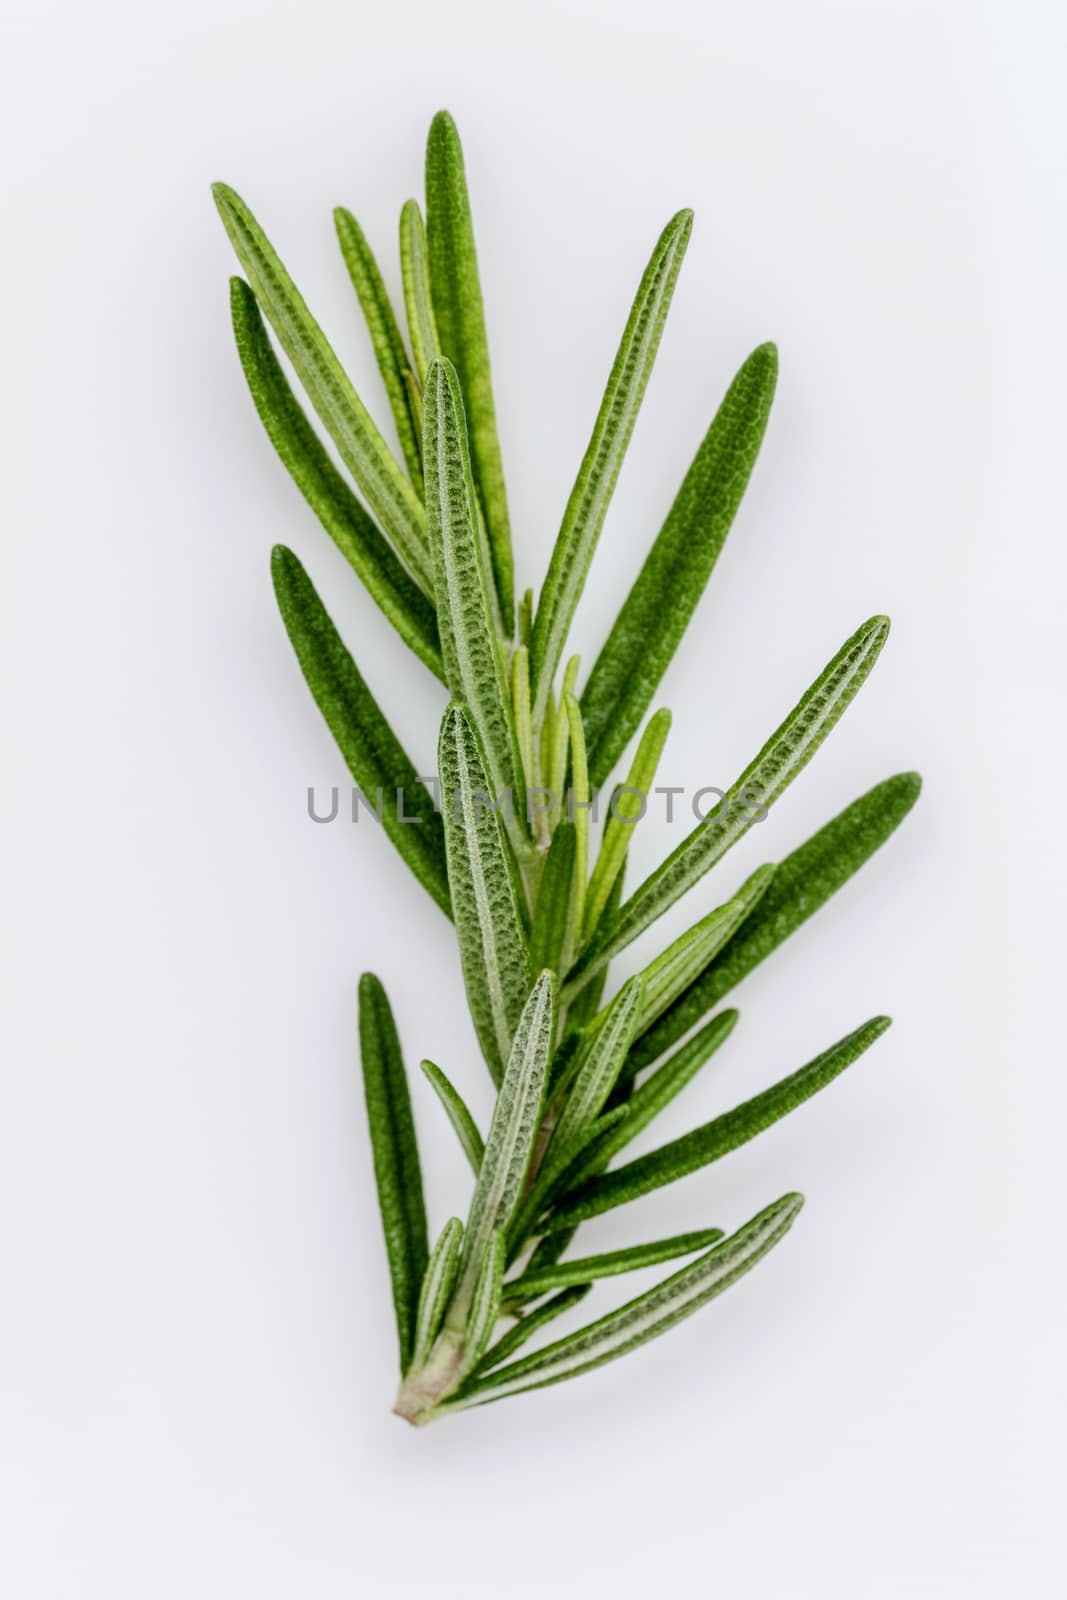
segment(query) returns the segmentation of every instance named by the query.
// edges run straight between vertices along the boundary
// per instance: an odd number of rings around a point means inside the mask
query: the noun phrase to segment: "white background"
[[[841,3],[362,4],[7,4],[3,40],[5,561],[7,1032],[0,1138],[0,1587],[12,1600],[273,1597],[718,1594],[768,1600],[1060,1595],[1062,1385],[1063,911],[1064,412],[1063,25],[1053,4]],[[396,282],[395,214],[420,183],[424,127],[441,104],[455,113],[468,151],[521,581],[541,574],[635,283],[660,225],[682,203],[698,217],[664,345],[577,627],[590,662],[732,371],[758,341],[778,340],[783,373],[765,451],[726,552],[664,692],[676,711],[666,781],[728,783],[849,631],[876,609],[896,623],[876,673],[830,743],[768,821],[670,923],[673,932],[882,776],[914,765],[927,779],[921,807],[859,879],[739,991],[740,1029],[665,1120],[672,1135],[747,1096],[883,1008],[897,1026],[838,1086],[725,1163],[596,1224],[596,1247],[707,1222],[733,1226],[792,1186],[809,1202],[789,1241],[740,1286],[659,1343],[589,1377],[415,1434],[390,1416],[394,1343],[356,1064],[354,982],[371,965],[389,986],[410,1061],[433,1053],[488,1115],[449,930],[372,825],[313,827],[304,789],[344,780],[275,618],[266,558],[278,539],[298,550],[408,746],[430,763],[441,693],[390,632],[274,461],[243,386],[227,322],[229,252],[207,186],[224,177],[253,204],[379,416],[386,408],[332,234],[331,206],[354,207]],[[462,1159],[421,1081],[415,1103],[435,1224],[467,1203]],[[647,868],[681,835],[657,825],[636,851]]]

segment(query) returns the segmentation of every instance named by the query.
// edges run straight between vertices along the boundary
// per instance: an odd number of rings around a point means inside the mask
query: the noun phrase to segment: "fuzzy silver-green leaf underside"
[[[439,359],[430,365],[424,393],[424,466],[428,524],[434,567],[434,583],[445,672],[453,697],[468,707],[485,749],[494,801],[509,791],[514,795],[520,766],[510,708],[510,688],[495,631],[489,583],[479,539],[462,399],[456,374],[450,363]]]
[[[527,941],[519,900],[519,891],[500,817],[489,802],[490,782],[477,734],[463,706],[451,705],[444,714],[439,745],[439,763],[448,875],[462,968],[472,1018],[485,1059],[495,1080],[499,1084],[531,982]]]
[[[538,604],[531,641],[531,656],[535,720],[542,717],[649,379],[692,226],[692,212],[680,211],[664,229],[649,261],[630,312],[591,437],[566,508]]]
[[[365,498],[376,521],[422,589],[429,595],[433,586],[427,556],[424,512],[415,490],[396,461],[269,241],[240,197],[226,185],[215,184],[214,193],[220,215],[258,301],[297,372],[309,398]]]
[[[587,1284],[567,1289],[529,1311],[488,1350],[477,1367],[475,1375],[479,1376],[508,1359],[524,1344],[550,1322],[574,1307],[589,1293],[591,1286]]]
[[[410,1366],[417,1369],[426,1359],[441,1326],[447,1305],[453,1291],[458,1271],[464,1227],[458,1218],[452,1218],[446,1223],[430,1256],[421,1287],[415,1327],[414,1346]]]
[[[802,1196],[790,1193],[764,1210],[741,1230],[653,1289],[576,1333],[566,1337],[529,1356],[473,1382],[446,1409],[487,1403],[518,1392],[567,1380],[626,1354],[682,1321],[739,1279],[785,1236],[802,1206]]]
[[[462,1326],[494,1230],[507,1231],[520,1197],[539,1123],[556,1021],[552,974],[546,971],[539,976],[522,1011],[492,1120],[467,1223],[461,1282],[449,1314],[449,1322]]]
[[[341,250],[369,330],[376,359],[389,402],[408,473],[418,493],[422,489],[420,427],[412,408],[410,382],[412,360],[407,351],[377,263],[358,221],[347,209],[340,207],[333,213]]]
[[[862,625],[842,647],[708,817],[695,828],[610,920],[606,919],[574,975],[595,968],[616,955],[670,907],[732,847],[802,771],[843,714],[870,673],[889,633],[889,619],[878,615]]]
[[[401,270],[407,320],[415,363],[416,375],[420,384],[424,383],[430,363],[440,354],[440,350],[432,302],[424,223],[418,204],[413,198],[404,204],[400,222],[400,248]]]
[[[234,277],[231,281],[231,314],[238,352],[252,398],[274,448],[303,496],[385,615],[416,654],[443,683],[444,675],[434,605],[414,582],[334,464],[293,393],[273,349],[255,297],[244,280]]]

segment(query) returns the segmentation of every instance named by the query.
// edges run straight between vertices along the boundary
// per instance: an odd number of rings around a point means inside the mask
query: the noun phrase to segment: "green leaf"
[[[400,224],[400,254],[402,279],[408,328],[414,355],[416,377],[423,384],[430,364],[440,353],[430,287],[425,228],[417,201],[410,199],[402,209]]]
[[[575,828],[575,856],[571,895],[571,907],[566,944],[568,957],[575,953],[581,942],[588,872],[590,792],[582,718],[577,698],[565,689],[562,698],[562,712],[567,721],[571,756],[571,776],[569,812]]]
[[[801,1195],[789,1194],[770,1206],[739,1231],[649,1291],[578,1332],[565,1337],[519,1361],[496,1370],[470,1383],[444,1410],[484,1404],[524,1390],[546,1386],[576,1376],[623,1355],[680,1322],[738,1280],[779,1242],[790,1228],[803,1203]]]
[[[919,796],[922,781],[917,773],[903,773],[884,781],[859,798],[781,862],[769,888],[749,918],[699,976],[633,1047],[629,1066],[635,1072],[654,1061],[690,1030],[714,1005],[812,915],[873,855],[905,818]]]
[[[738,508],[761,445],[773,397],[777,373],[777,352],[769,343],[755,350],[738,372],[697,453],[660,532],[596,662],[582,697],[592,785],[601,787],[646,712],[704,590]]]
[[[476,1377],[499,1365],[550,1322],[580,1302],[588,1293],[591,1286],[587,1284],[565,1290],[532,1310],[524,1316],[488,1350],[475,1370]]]
[[[288,472],[331,538],[362,580],[374,600],[412,650],[443,683],[444,673],[434,607],[409,575],[335,466],[293,393],[273,349],[253,293],[241,278],[231,278],[231,309],[234,332],[241,363],[255,406],[271,441]]]
[[[538,1173],[535,1181],[530,1185],[515,1214],[508,1236],[509,1261],[515,1259],[536,1227],[540,1218],[560,1196],[576,1187],[576,1173],[579,1168],[600,1171],[600,1156],[602,1148],[628,1114],[628,1105],[622,1104],[605,1113],[558,1147],[552,1158]]]
[[[585,1028],[596,1015],[600,1007],[608,975],[608,964],[604,963],[595,973],[566,1008],[567,1025],[577,1028]],[[602,916],[609,918],[616,914],[622,902],[625,868],[625,860],[616,875]]]
[[[654,1265],[702,1250],[725,1237],[722,1228],[709,1228],[685,1233],[649,1243],[581,1259],[576,1259],[538,1270],[531,1270],[504,1285],[505,1300],[509,1305],[538,1297],[554,1289],[578,1285]]]
[[[438,112],[429,131],[426,158],[427,249],[434,311],[441,352],[451,361],[457,371],[470,415],[470,442],[474,476],[485,517],[497,592],[507,638],[511,636],[514,611],[513,559],[502,463],[497,433],[483,305],[462,150],[455,123],[447,112]]]
[[[476,1178],[479,1172],[484,1152],[484,1141],[464,1100],[441,1068],[431,1061],[424,1059],[421,1063],[422,1071],[436,1093],[450,1121]]]
[[[520,1199],[540,1119],[555,1026],[555,1010],[552,973],[546,971],[537,978],[522,1013],[493,1116],[469,1214],[460,1283],[446,1320],[454,1328],[465,1327],[470,1301],[494,1232],[506,1233]]]
[[[630,844],[634,827],[643,817],[671,722],[671,713],[665,707],[656,712],[646,727],[625,783],[613,794],[602,844],[589,884],[584,917],[584,934],[586,941],[592,936],[609,902]]]
[[[646,1127],[652,1122],[695,1076],[730,1035],[739,1017],[737,1010],[726,1010],[711,1020],[631,1093],[627,1102],[628,1115],[598,1149],[598,1158],[604,1167]],[[572,1188],[576,1188],[593,1176],[591,1164],[583,1162],[572,1171],[570,1180]],[[620,1085],[632,1085],[633,1077],[632,1052],[620,1076]]]
[[[474,1290],[469,1313],[461,1358],[457,1367],[455,1380],[458,1384],[478,1363],[485,1352],[498,1318],[502,1295],[502,1287],[505,1262],[505,1240],[501,1229],[496,1229],[491,1235]]]
[[[495,800],[509,791],[514,795],[521,766],[510,708],[510,688],[493,621],[491,598],[479,543],[462,402],[455,371],[447,361],[434,361],[429,369],[424,395],[424,465],[427,506],[441,642],[447,680],[454,698],[467,705],[484,745]]]
[[[414,489],[393,456],[320,329],[251,212],[235,192],[221,183],[212,189],[220,215],[258,301],[297,372],[307,394],[369,505],[371,513],[421,588],[429,595],[432,582],[426,548],[424,512]]]
[[[716,952],[720,950],[751,913],[772,880],[776,869],[773,865],[764,865],[751,875],[732,899],[712,912],[684,933],[644,970],[644,999],[636,1032],[644,1031],[683,992]]]
[[[565,511],[537,609],[531,647],[535,720],[542,717],[656,356],[673,293],[692,228],[692,211],[678,212],[661,234],[641,281],[615,359],[594,428]]]
[[[520,645],[513,651],[511,667],[511,697],[512,719],[517,741],[521,766],[521,793],[527,796],[534,785],[535,769],[533,757],[533,734],[531,712],[528,651],[526,646]],[[538,820],[545,821],[543,812]]]
[[[410,1365],[417,1370],[425,1361],[442,1324],[446,1308],[453,1291],[458,1271],[463,1234],[462,1224],[458,1218],[452,1218],[446,1224],[430,1256],[421,1287],[416,1320],[413,1352]]]
[[[871,1046],[890,1026],[890,1018],[876,1017],[836,1043],[805,1066],[761,1094],[708,1123],[613,1172],[596,1178],[552,1215],[551,1229],[567,1227],[624,1204],[688,1175],[717,1160],[753,1138],[829,1084]]]
[[[499,1084],[530,986],[529,955],[515,875],[501,819],[487,799],[491,786],[478,738],[463,706],[452,704],[445,713],[438,747],[448,873],[461,962],[471,1014],[485,1059],[495,1080]]]
[[[563,1103],[545,1162],[545,1171],[559,1170],[553,1159],[553,1152],[563,1151],[596,1120],[609,1098],[632,1044],[639,1016],[645,1003],[645,981],[639,976],[629,980],[606,1009],[602,1022],[577,1060],[572,1082],[563,1084],[560,1094]]]
[[[374,352],[390,404],[408,473],[418,492],[422,488],[420,422],[411,405],[410,379],[413,368],[375,258],[355,217],[346,208],[335,208],[334,220],[343,257],[370,331]]]
[[[798,776],[850,704],[871,671],[889,632],[889,618],[874,616],[849,638],[720,802],[643,884],[610,921],[606,921],[572,975],[594,969],[624,948],[681,897],[732,847]]]
[[[570,896],[576,846],[575,827],[572,822],[560,822],[556,829],[545,861],[530,938],[531,964],[534,970],[552,969],[558,976],[571,905]]]
[[[395,1024],[383,986],[373,973],[362,976],[359,987],[359,1025],[363,1078],[379,1203],[389,1265],[399,1342],[401,1372],[407,1369],[413,1351],[419,1293],[428,1261],[427,1227],[420,1165],[408,1086]]]
[[[443,826],[429,793],[383,715],[297,557],[282,545],[272,551],[272,575],[279,608],[304,678],[368,806],[378,812],[385,831],[410,869],[447,915],[452,915]]]

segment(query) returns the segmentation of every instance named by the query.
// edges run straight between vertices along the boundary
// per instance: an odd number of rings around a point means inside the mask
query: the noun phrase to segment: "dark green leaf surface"
[[[381,982],[369,972],[361,977],[359,989],[359,1025],[363,1079],[380,1210],[387,1251],[399,1341],[401,1371],[408,1369],[414,1345],[419,1293],[428,1260],[427,1226],[419,1158],[407,1080],[392,1012]]]
[[[488,1373],[486,1377],[471,1381],[447,1409],[487,1403],[517,1392],[549,1385],[581,1374],[625,1354],[674,1326],[738,1280],[778,1243],[789,1230],[803,1203],[801,1195],[790,1194],[768,1207],[741,1230],[656,1287],[594,1323],[521,1360]]]
[[[335,208],[334,219],[341,250],[369,329],[376,360],[383,380],[408,472],[417,491],[421,491],[421,427],[412,410],[410,379],[413,374],[412,358],[408,354],[375,257],[356,218],[346,208]]]
[[[689,1232],[641,1245],[528,1271],[504,1286],[504,1300],[510,1304],[536,1298],[555,1289],[579,1285],[654,1265],[702,1250],[724,1237],[723,1229],[712,1228]]]
[[[692,228],[692,211],[680,211],[662,232],[641,281],[614,362],[596,422],[565,511],[538,604],[531,642],[531,658],[535,719],[542,718],[656,356],[669,307]]]
[[[558,975],[571,904],[571,884],[574,866],[576,840],[574,823],[565,820],[557,825],[545,862],[530,938],[531,964],[534,970],[553,969]]]
[[[444,671],[434,606],[406,571],[336,467],[294,395],[275,354],[252,290],[240,278],[231,279],[231,311],[235,336],[242,367],[258,413],[283,464],[332,539],[406,643],[443,683]]]
[[[864,1024],[796,1072],[742,1105],[622,1168],[596,1178],[554,1213],[551,1228],[564,1228],[628,1202],[701,1169],[743,1145],[825,1087],[864,1053],[890,1026],[890,1018],[880,1016]]]
[[[488,344],[463,156],[457,128],[449,113],[441,111],[432,119],[426,156],[426,224],[430,282],[440,349],[456,368],[469,414],[471,453],[474,475],[486,523],[494,575],[506,637],[511,637],[515,605],[510,526],[490,374]]]
[[[701,445],[662,528],[596,662],[582,698],[592,785],[602,785],[642,720],[704,590],[740,504],[763,439],[777,378],[777,352],[769,343],[755,350],[738,372]]]
[[[712,812],[698,825],[611,919],[604,919],[601,929],[568,981],[612,958],[669,908],[717,862],[771,806],[809,762],[865,682],[888,636],[889,619],[878,615],[864,624],[849,638]]]
[[[280,545],[272,552],[272,575],[279,608],[305,680],[368,806],[377,809],[377,790],[382,790],[381,817],[384,829],[408,866],[448,916],[451,912],[443,825],[428,791],[418,778],[417,770],[389,726],[296,556]]]
[[[439,767],[449,883],[468,1003],[481,1047],[495,1082],[500,1083],[515,1033],[530,988],[531,970],[517,883],[500,816],[484,798],[492,789],[478,738],[463,706],[451,705],[443,718],[439,747]]]
[[[859,798],[780,863],[770,887],[745,923],[663,1016],[634,1044],[627,1070],[638,1071],[661,1056],[733,988],[812,915],[872,856],[906,817],[919,796],[922,781],[917,773],[903,773],[884,781]]]
[[[212,190],[224,225],[258,301],[297,372],[302,385],[365,498],[376,521],[417,582],[429,595],[432,583],[426,549],[424,510],[412,485],[400,468],[295,286],[249,209],[234,191],[221,183]]]

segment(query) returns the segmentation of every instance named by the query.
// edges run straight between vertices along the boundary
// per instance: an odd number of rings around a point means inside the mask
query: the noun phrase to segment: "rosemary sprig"
[[[631,894],[622,890],[631,830],[641,820],[671,722],[665,707],[651,715],[602,829],[591,824],[597,796],[640,727],[703,593],[736,515],[768,424],[778,367],[774,345],[760,345],[736,374],[582,689],[566,644],[650,376],[693,221],[683,210],[663,230],[640,283],[539,594],[526,588],[516,611],[512,545],[469,196],[458,131],[446,112],[433,118],[427,150],[425,213],[409,199],[399,219],[404,333],[363,230],[347,209],[335,212],[339,243],[364,315],[403,453],[399,464],[255,218],[231,188],[216,185],[217,206],[247,278],[232,280],[231,307],[240,360],[257,410],[281,460],[324,527],[403,639],[449,690],[438,742],[440,810],[393,732],[296,556],[282,547],[272,555],[276,598],[302,673],[353,777],[402,859],[454,922],[468,1009],[498,1100],[484,1140],[456,1083],[430,1060],[421,1065],[475,1175],[469,1216],[447,1220],[431,1252],[409,1088],[394,1018],[380,980],[367,973],[359,984],[359,1026],[367,1110],[401,1359],[397,1413],[415,1424],[582,1374],[666,1331],[740,1278],[786,1235],[802,1199],[788,1193],[726,1239],[716,1227],[591,1255],[566,1254],[582,1223],[718,1161],[822,1090],[881,1037],[890,1019],[876,1016],[780,1082],[653,1151],[618,1165],[625,1149],[693,1080],[735,1029],[737,1011],[709,1012],[884,845],[919,796],[919,777],[906,772],[875,786],[778,864],[758,868],[603,1002],[611,960],[698,884],[801,772],[860,690],[887,640],[888,619],[873,616],[841,648],[713,810]],[[606,1278],[696,1253],[696,1258],[623,1306],[529,1354],[517,1352]],[[271,340],[269,324],[349,475],[349,484],[293,392]]]

